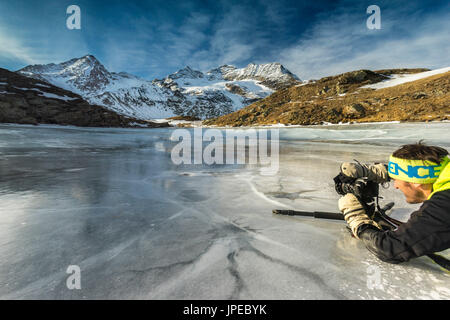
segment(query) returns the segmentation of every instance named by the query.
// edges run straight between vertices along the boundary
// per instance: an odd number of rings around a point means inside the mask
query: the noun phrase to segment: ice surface
[[[110,129],[51,126],[0,125],[0,299],[114,299],[118,298],[141,299],[404,299],[450,299],[450,277],[425,257],[398,265],[383,263],[366,250],[361,242],[351,237],[343,222],[271,215],[274,208],[337,211],[337,197],[331,180],[337,173],[340,162],[357,159],[362,162],[383,161],[401,144],[425,138],[428,143],[450,148],[448,136],[449,123],[379,124],[280,128],[280,170],[277,176],[262,176],[257,166],[235,165],[174,165],[170,159],[170,151],[177,142],[169,140],[173,129]],[[401,193],[392,188],[382,191],[386,201],[396,201],[393,217],[405,220],[417,206],[406,204]],[[81,269],[81,290],[69,290],[66,286],[68,265],[78,265]],[[368,285],[374,268],[379,271],[380,287],[374,288]],[[244,134],[247,129],[232,129]]]

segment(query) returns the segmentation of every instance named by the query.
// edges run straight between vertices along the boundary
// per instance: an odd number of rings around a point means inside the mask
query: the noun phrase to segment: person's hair
[[[430,161],[436,163],[440,163],[446,155],[450,153],[445,149],[440,147],[434,146],[429,146],[425,144],[421,140],[414,144],[409,144],[401,146],[400,148],[393,153],[393,156],[399,158],[409,160],[425,160]]]

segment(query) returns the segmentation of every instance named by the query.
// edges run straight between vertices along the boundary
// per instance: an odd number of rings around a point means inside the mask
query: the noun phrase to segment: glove
[[[353,178],[358,178],[367,177],[368,179],[377,183],[382,183],[387,182],[390,180],[387,169],[386,165],[380,163],[378,164],[369,165],[356,163],[345,162],[341,164],[341,172],[346,176]]]
[[[354,236],[359,240],[358,231],[359,227],[366,224],[372,225],[381,230],[381,226],[370,218],[366,213],[365,210],[355,195],[348,193],[339,199],[338,203],[339,209],[343,214],[345,220],[349,226]]]

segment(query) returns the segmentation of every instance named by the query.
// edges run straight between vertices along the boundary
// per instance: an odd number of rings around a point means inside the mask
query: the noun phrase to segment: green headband
[[[450,160],[447,156],[438,164],[430,161],[422,160],[409,160],[405,159],[397,158],[391,155],[390,160],[388,166],[388,173],[391,178],[405,181],[415,183],[426,184],[430,184],[435,182],[439,176],[440,173]]]

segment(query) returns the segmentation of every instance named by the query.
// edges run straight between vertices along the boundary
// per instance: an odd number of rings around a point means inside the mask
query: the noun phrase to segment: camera
[[[379,193],[379,184],[373,181],[369,181],[367,177],[357,178],[353,178],[345,176],[342,172],[333,179],[335,184],[335,189],[338,194],[343,195],[350,193],[354,194],[363,204],[368,204],[374,201],[378,197]]]

